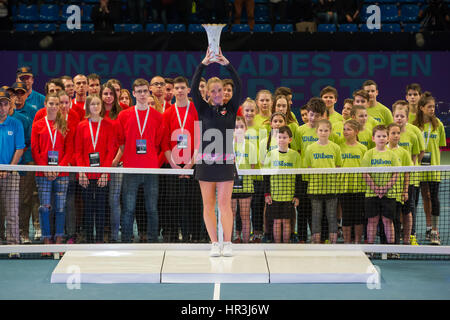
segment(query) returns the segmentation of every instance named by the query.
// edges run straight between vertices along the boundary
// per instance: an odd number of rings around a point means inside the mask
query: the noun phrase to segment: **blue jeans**
[[[119,227],[120,226],[121,208],[120,197],[122,185],[123,175],[122,173],[112,173],[110,176],[109,189],[109,193],[108,198],[110,209],[110,218],[111,236],[111,240],[118,241]]]
[[[51,181],[46,177],[37,176],[36,181],[40,203],[39,210],[39,214],[42,233],[42,238],[51,238],[50,210],[52,203],[52,195],[53,197],[54,211],[55,217],[55,237],[64,237],[66,201],[67,192],[69,181],[69,177],[57,177],[55,180]]]
[[[143,183],[145,202],[145,207],[147,214],[147,237],[149,242],[156,242],[159,234],[158,225],[158,212],[157,208],[158,200],[158,175],[142,174],[124,174],[123,178],[122,193],[123,200],[122,223],[122,242],[124,243],[131,242],[133,233],[134,213],[136,205],[136,199],[139,186]]]
[[[108,187],[100,187],[97,185],[98,179],[90,179],[87,188],[82,188],[82,194],[84,209],[83,226],[83,230],[85,234],[86,243],[104,243],[105,212],[106,202],[108,191]],[[94,225],[95,227],[95,238],[94,235]]]

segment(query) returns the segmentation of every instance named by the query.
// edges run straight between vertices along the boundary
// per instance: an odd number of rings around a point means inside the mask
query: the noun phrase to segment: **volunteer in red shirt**
[[[88,89],[88,83],[87,78],[85,75],[79,74],[73,78],[75,94],[75,98],[72,101],[72,107],[79,115],[80,120],[83,120],[84,118],[85,113],[84,106],[87,95]]]
[[[81,229],[83,212],[81,194],[81,188],[78,184],[76,173],[69,173],[69,184],[66,201],[66,227],[67,243],[69,244],[74,243],[77,235],[77,230]],[[77,112],[72,109],[72,100],[66,91],[59,91],[57,94],[60,100],[60,110],[67,122],[68,131],[72,133],[73,144],[74,143],[77,127],[81,120]],[[75,153],[73,153],[72,159],[69,163],[69,165],[74,166],[76,165]]]
[[[157,106],[161,106],[161,111],[163,108],[164,102],[164,98],[166,83],[164,78],[160,76],[154,76],[151,81],[150,84],[150,88],[151,94],[156,100],[155,102]]]
[[[61,76],[60,78],[64,85],[64,91],[66,91],[70,98],[71,99],[73,98],[75,90],[74,89],[74,83],[72,77],[71,77],[67,75],[63,75],[65,76]]]
[[[174,80],[170,78],[165,78],[165,82],[166,84],[164,90],[163,99],[164,99],[162,107],[163,107],[163,113],[172,106],[172,103],[171,103],[174,96]]]
[[[94,73],[87,75],[88,87],[88,95],[99,95],[101,87],[101,80],[100,76]]]
[[[133,101],[130,92],[126,89],[121,89],[119,99],[122,106],[123,104],[129,106],[133,105]]]
[[[110,180],[108,198],[110,213],[110,237],[109,241],[115,243],[113,242],[118,242],[121,212],[121,208],[120,197],[123,177],[123,173],[112,173],[110,176]],[[104,118],[109,120],[113,124],[114,130],[112,134],[117,141],[117,133],[120,131],[119,128],[118,116],[122,109],[118,102],[115,88],[110,79],[107,83],[103,84],[100,93],[105,114]],[[113,149],[114,157],[112,163],[112,167],[122,166],[121,162],[122,152],[120,148],[116,145],[114,151]]]
[[[80,122],[78,126],[75,142],[75,148],[76,162],[77,166],[88,167],[111,167],[114,156],[116,142],[115,142],[113,125],[108,119],[104,118],[105,112],[101,99],[95,95],[87,96],[86,103],[86,119]],[[79,172],[79,183],[82,188],[82,193],[84,210],[83,225],[83,230],[85,233],[85,239],[87,243],[103,243],[104,239],[105,214],[106,198],[108,194],[108,185],[109,175],[106,173],[89,173]],[[95,239],[93,234],[94,228],[95,224]]]
[[[133,84],[133,95],[136,99],[136,106],[123,111],[119,115],[118,119],[120,124],[119,137],[118,143],[123,151],[123,166],[135,168],[158,168],[158,155],[164,130],[162,126],[162,116],[158,111],[148,106],[149,88],[149,83],[144,79],[136,79]],[[143,184],[145,199],[145,206],[147,214],[147,238],[149,242],[157,242],[158,233],[158,214],[157,210],[158,190],[158,176],[149,174],[125,174],[123,178],[123,195],[122,234],[122,242],[130,242],[133,234],[133,228],[134,214],[136,203],[136,197],[139,186]]]
[[[55,94],[48,94],[45,99],[44,105],[47,110],[47,115],[32,126],[31,147],[32,155],[37,165],[48,166],[67,166],[73,156],[73,132],[68,130],[66,121],[59,109],[59,97]],[[62,243],[64,235],[65,224],[66,196],[69,179],[68,173],[60,172],[36,172],[36,180],[40,204],[39,210],[42,235],[45,244],[51,244],[50,217],[50,208],[52,208],[55,216],[55,239],[56,243]]]
[[[196,241],[200,240],[200,229],[202,225],[202,204],[201,195],[198,183],[192,176],[184,175],[166,175],[164,183],[168,186],[166,188],[162,187],[160,179],[160,190],[171,190],[161,195],[160,199],[162,204],[160,208],[164,240],[168,242],[173,242],[177,240],[178,236],[178,229],[181,228],[181,232],[183,237],[183,241]],[[195,160],[194,153],[198,149],[199,143],[194,141],[195,129],[198,124],[198,114],[193,102],[189,101],[188,95],[190,91],[188,80],[181,76],[174,79],[174,88],[175,102],[173,106],[165,111],[163,115],[163,125],[165,130],[162,149],[166,162],[164,167],[179,169],[183,168],[190,169],[194,166]],[[166,205],[170,202],[170,206]]]
[[[68,124],[68,127],[71,128],[73,127],[75,131],[80,120],[79,115],[72,107],[72,102],[68,94],[64,91],[59,91],[55,94],[60,98],[60,110],[62,114],[65,118]],[[37,112],[33,121],[33,124],[45,117],[47,113],[46,107]]]
[[[121,92],[122,88],[122,85],[120,81],[116,79],[109,79],[106,83],[106,84],[110,84],[114,87],[116,94],[118,101],[119,99],[119,104],[122,109],[123,110],[124,110],[128,109],[131,104],[131,99],[130,97],[130,101],[126,103],[123,103],[120,99]]]

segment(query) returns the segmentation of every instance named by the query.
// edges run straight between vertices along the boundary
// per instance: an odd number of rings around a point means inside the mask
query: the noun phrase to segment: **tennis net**
[[[421,166],[409,167],[310,169],[259,169],[239,170],[234,182],[231,205],[234,216],[233,242],[244,244],[243,248],[256,249],[286,243],[317,249],[319,245],[337,246],[377,253],[376,257],[388,253],[407,258],[449,258],[450,249],[450,166]],[[202,199],[199,184],[194,178],[194,170],[32,166],[14,166],[2,165],[0,169],[0,213],[0,234],[3,245],[0,254],[11,252],[36,253],[40,251],[61,252],[87,244],[118,246],[122,244],[145,243],[152,245],[198,243],[200,249],[210,241],[203,221]]]

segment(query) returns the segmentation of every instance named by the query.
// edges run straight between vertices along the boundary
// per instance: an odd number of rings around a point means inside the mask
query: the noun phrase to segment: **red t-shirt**
[[[67,118],[68,126],[75,125],[75,129],[80,121],[80,119],[78,113],[71,108],[68,113]],[[38,110],[33,121],[33,124],[39,120],[43,118],[47,115],[47,109],[45,108],[41,108],[43,109]]]
[[[117,150],[116,141],[114,133],[114,126],[112,122],[105,118],[101,121],[97,144],[94,151],[91,134],[89,126],[89,120],[87,119],[80,122],[77,128],[75,140],[75,149],[76,165],[79,166],[90,167],[89,156],[90,153],[98,152],[99,154],[101,167],[110,167],[115,156],[114,150]],[[91,122],[92,126],[92,132],[94,140],[96,135],[99,122]],[[101,175],[101,173],[87,173],[86,176],[90,179],[98,179]]]
[[[73,140],[75,138],[75,134],[78,124],[80,121],[78,113],[71,108],[68,113],[66,120],[67,120],[67,124],[68,132],[70,131],[72,132],[71,136]],[[47,111],[46,108],[42,108],[44,109],[41,109],[37,112],[33,121],[33,124],[39,120],[43,119],[47,115]],[[75,157],[75,153],[74,155],[70,161],[69,160],[69,165],[75,165],[76,161]],[[73,143],[75,142],[74,140]]]
[[[162,122],[162,115],[157,111],[149,106],[148,111],[148,119],[144,130],[144,124],[147,110],[138,110],[139,123],[143,132],[141,137],[138,127],[136,115],[136,107],[131,107],[121,112],[118,117],[119,124],[118,146],[124,145],[123,167],[146,168],[158,168],[158,155],[160,151],[164,130]],[[146,153],[142,154],[137,154],[137,144],[138,140],[145,140]]]
[[[118,143],[117,143],[120,130],[120,124],[118,119],[118,115],[114,120],[110,118],[109,113],[110,115],[110,111],[105,111],[104,119],[107,119],[113,126],[113,132],[110,134],[114,136],[114,141],[116,142],[114,146],[114,154],[113,161],[117,154],[119,147]]]
[[[129,108],[130,106],[127,105],[121,102],[119,102],[120,107],[121,105],[122,110],[125,110]]]
[[[165,131],[163,139],[161,161],[164,163],[168,163],[163,152],[170,150],[172,151],[172,158],[176,164],[188,164],[193,155],[194,149],[199,147],[199,140],[196,144],[194,140],[195,134],[195,122],[198,121],[198,114],[193,102],[189,102],[189,110],[183,130],[180,129],[186,115],[187,107],[177,107],[173,106],[165,111],[163,115],[163,124]],[[187,145],[182,148],[178,148],[178,144],[177,140],[180,135],[187,135]],[[177,108],[179,113],[180,119],[178,119],[177,112]],[[197,127],[197,135],[201,130]]]
[[[72,109],[78,113],[80,121],[84,120],[85,118],[85,101],[83,101],[77,102],[75,97],[72,101],[72,105],[71,109]]]
[[[168,101],[164,100],[162,107],[162,113],[163,113],[173,106],[174,105],[169,102],[171,101]]]
[[[73,141],[75,130],[68,129],[65,137],[58,131],[56,135],[56,140],[54,148],[53,148],[45,117],[35,123],[32,128],[31,143],[31,150],[33,158],[37,165],[48,165],[48,151],[58,151],[58,166],[67,166],[71,162],[73,155]],[[55,121],[49,120],[49,124],[53,137],[55,130],[53,127]],[[68,173],[61,172],[58,176],[67,176]],[[44,176],[43,172],[37,172],[36,176]]]

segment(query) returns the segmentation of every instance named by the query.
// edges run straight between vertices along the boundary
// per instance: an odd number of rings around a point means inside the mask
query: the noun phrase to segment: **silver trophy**
[[[214,56],[211,60],[212,62],[216,61],[218,60],[214,57],[219,54],[220,38],[221,33],[223,28],[223,27],[227,26],[224,24],[202,24],[203,27],[207,33],[208,40],[208,44],[210,51],[211,52],[212,52]]]

